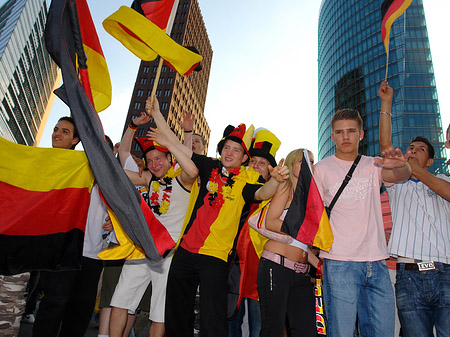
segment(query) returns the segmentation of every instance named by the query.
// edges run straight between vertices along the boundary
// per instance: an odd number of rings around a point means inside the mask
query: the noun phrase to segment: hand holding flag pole
[[[385,80],[387,80],[389,59],[389,39],[391,27],[395,20],[405,12],[412,2],[412,0],[385,0],[381,6],[382,21],[381,30],[381,37],[385,47],[387,58],[386,65],[386,69]]]

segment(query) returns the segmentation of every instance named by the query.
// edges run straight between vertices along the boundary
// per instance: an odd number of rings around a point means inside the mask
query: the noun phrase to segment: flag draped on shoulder
[[[148,1],[140,1],[139,4],[134,3],[134,8],[142,8],[144,16],[134,9],[122,5],[118,10],[103,21],[104,29],[123,44],[129,50],[139,58],[145,61],[154,61],[158,55],[168,63],[170,67],[174,69],[181,75],[189,75],[192,71],[196,69],[203,57],[191,49],[183,47],[170,38],[162,27],[167,25],[167,19],[153,21],[157,16],[146,11],[156,8],[145,8],[151,5],[155,6],[159,4],[161,7],[166,2],[174,4],[172,0],[152,1],[158,4],[152,4]]]
[[[132,241],[144,251],[147,257],[154,260],[160,260],[163,251],[171,249],[175,244],[167,231],[164,238],[155,243],[141,208],[141,197],[128,178],[106,142],[100,120],[80,82],[76,69],[75,57],[69,52],[77,50],[73,46],[77,33],[73,24],[75,0],[53,0],[49,9],[45,34],[45,38],[47,49],[54,60],[62,70],[67,105],[69,106],[91,167],[102,194],[123,228]]]
[[[293,199],[282,225],[281,230],[285,233],[302,242],[316,247],[326,251],[330,251],[333,240],[333,236],[327,214],[321,197],[310,168],[308,151],[304,150],[303,159],[301,165],[301,169]]]
[[[80,268],[84,233],[94,177],[84,152],[64,149],[46,149],[19,145],[0,138],[0,155],[2,159],[0,165],[0,274],[15,274],[33,270],[72,270]]]
[[[381,30],[381,37],[384,44],[386,53],[388,53],[389,49],[389,39],[391,27],[395,20],[405,12],[412,2],[412,0],[385,0],[381,6],[382,21]]]

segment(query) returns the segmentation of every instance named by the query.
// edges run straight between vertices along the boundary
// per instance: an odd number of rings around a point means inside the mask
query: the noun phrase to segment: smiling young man
[[[410,169],[399,150],[391,150],[384,154],[384,159],[362,156],[350,181],[343,191],[332,209],[330,219],[334,240],[329,252],[321,251],[321,256],[324,260],[323,275],[323,288],[328,320],[327,333],[330,337],[352,336],[355,328],[356,317],[358,317],[360,336],[394,336],[394,297],[385,260],[388,256],[381,210],[380,188],[383,181],[395,182],[407,179],[410,175]],[[357,109],[343,109],[336,112],[331,121],[332,133],[331,137],[336,146],[336,154],[319,161],[315,166],[314,174],[325,205],[329,205],[358,155],[359,142],[363,139],[362,120]]]
[[[217,147],[221,158],[217,160],[196,154],[182,145],[171,131],[160,112],[157,102],[148,100],[146,104],[147,111],[152,113],[158,127],[152,139],[169,148],[178,147],[195,164],[199,171],[200,185],[197,197],[191,199],[186,226],[179,246],[174,256],[168,277],[166,307],[166,336],[193,336],[194,303],[197,287],[200,283],[200,331],[202,335],[224,337],[228,336],[227,313],[227,301],[228,257],[238,230],[239,222],[243,208],[255,201],[268,199],[274,194],[279,184],[287,178],[288,170],[280,165],[271,170],[272,179],[262,186],[258,182],[259,174],[243,165],[249,157],[248,152],[253,131],[251,126],[248,133],[244,124],[236,128],[228,126]]]
[[[389,251],[392,256],[397,257],[397,268],[395,290],[399,318],[404,336],[432,336],[434,325],[438,336],[450,336],[450,221],[450,179],[444,174],[434,175],[428,170],[433,163],[434,149],[429,140],[423,137],[416,137],[410,142],[405,155],[412,170],[412,175],[409,180],[392,184],[386,184],[391,208],[393,225],[389,243]],[[380,85],[379,95],[382,101],[382,112],[380,116],[380,145],[382,151],[392,147],[391,107],[393,96],[393,91],[386,81]]]
[[[52,135],[52,148],[74,149],[80,140],[79,137],[78,132],[75,127],[74,120],[70,117],[61,117],[58,122],[55,126]]]

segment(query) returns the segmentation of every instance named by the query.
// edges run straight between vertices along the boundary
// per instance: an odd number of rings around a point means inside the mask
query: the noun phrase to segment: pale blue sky
[[[214,53],[205,110],[205,116],[211,129],[209,155],[215,156],[215,148],[222,135],[223,129],[229,124],[237,125],[242,122],[269,129],[276,134],[282,143],[277,156],[277,161],[295,148],[308,147],[317,157],[317,26],[320,0],[303,1],[293,0],[270,1],[266,0],[199,0],[200,5]],[[140,61],[117,41],[104,31],[101,22],[122,5],[129,6],[132,1],[114,0],[87,0],[90,8],[110,71],[113,90],[112,106],[99,114],[105,131],[115,143],[120,139]],[[449,0],[424,0],[425,11],[438,91],[444,131],[450,123],[450,64],[448,57],[450,50],[446,35],[450,30],[448,16],[450,5]],[[40,145],[50,147],[51,130],[59,117],[69,113],[67,108],[57,98]]]

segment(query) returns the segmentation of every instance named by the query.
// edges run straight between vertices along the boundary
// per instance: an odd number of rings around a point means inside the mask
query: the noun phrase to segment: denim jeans
[[[398,311],[404,337],[433,336],[433,325],[435,325],[438,337],[450,337],[450,267],[444,267],[442,263],[435,263],[438,270],[422,271],[405,270],[403,263],[399,263],[398,267],[395,286]]]
[[[323,271],[323,285],[326,317],[328,321],[327,336],[332,337],[342,337],[353,336],[356,320],[358,316],[359,335],[366,337],[392,337],[394,333],[394,292],[390,281],[388,269],[385,261],[363,262],[340,261],[325,259]]]
[[[253,299],[247,298],[242,298],[241,304],[239,308],[238,312],[234,320],[228,322],[229,330],[228,337],[243,337],[242,326],[246,310],[246,302],[247,304],[248,313],[247,311],[248,323],[249,337],[259,337],[261,328],[261,319],[260,306],[259,301]]]

